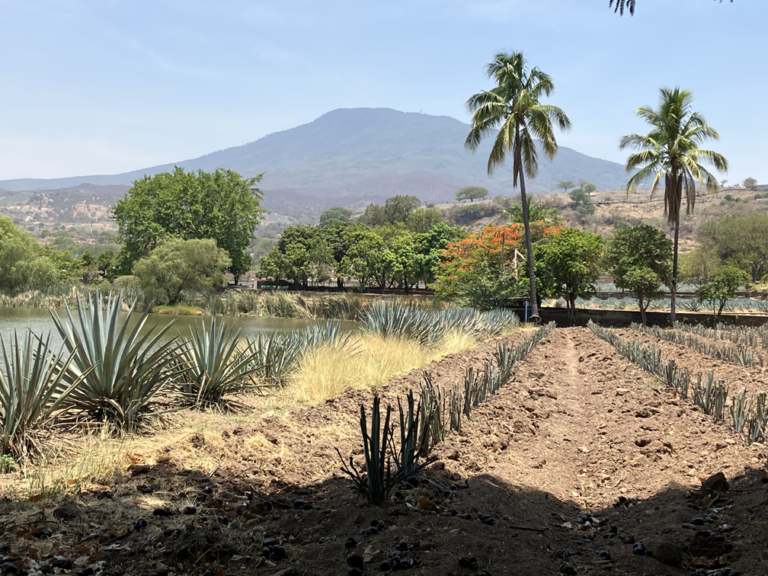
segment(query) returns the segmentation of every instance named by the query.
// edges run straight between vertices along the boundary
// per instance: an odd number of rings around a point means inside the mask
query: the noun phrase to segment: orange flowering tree
[[[523,237],[524,231],[520,223],[504,226],[488,226],[460,241],[448,245],[441,255],[441,261],[435,272],[436,281],[433,286],[438,297],[457,300],[482,309],[489,309],[499,305],[509,298],[529,293],[525,286],[527,279],[523,256],[525,252]],[[533,243],[541,243],[554,234],[560,234],[562,227],[545,221],[530,223]]]

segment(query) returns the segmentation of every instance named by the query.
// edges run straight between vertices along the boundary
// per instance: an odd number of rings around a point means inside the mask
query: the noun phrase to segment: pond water
[[[62,343],[48,309],[34,308],[10,308],[0,307],[0,336],[7,345],[11,341],[14,331],[18,332],[20,338],[24,335],[24,331],[30,329],[35,335],[46,335],[51,332],[51,342],[58,346]],[[253,337],[259,334],[285,333],[323,322],[311,320],[261,317],[227,317],[227,322],[232,323],[241,330],[241,337]],[[147,329],[154,328],[156,332],[173,321],[173,325],[166,334],[168,339],[178,336],[179,332],[183,335],[188,335],[196,320],[198,324],[203,318],[207,323],[211,317],[177,316],[150,314],[146,324]],[[354,322],[344,321],[341,329],[352,331],[357,328]],[[62,319],[66,319],[66,310],[59,310],[58,314]],[[135,313],[131,322],[138,321],[140,314]],[[77,327],[77,311],[73,311]],[[120,315],[125,318],[127,314]]]

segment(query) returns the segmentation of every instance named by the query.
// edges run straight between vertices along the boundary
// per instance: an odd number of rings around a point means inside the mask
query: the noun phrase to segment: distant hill
[[[337,204],[350,205],[360,201],[380,201],[395,194],[411,194],[431,203],[450,200],[457,189],[467,185],[485,185],[495,194],[512,194],[510,167],[502,168],[490,179],[486,174],[486,165],[491,143],[486,141],[474,155],[467,152],[462,147],[470,126],[453,118],[383,109],[337,109],[308,124],[266,136],[251,143],[219,151],[191,160],[179,161],[176,165],[189,169],[213,170],[218,167],[231,168],[248,177],[266,171],[262,185],[266,193],[267,205],[297,208],[293,203],[321,205]],[[622,188],[627,178],[623,165],[590,157],[562,146],[553,163],[541,155],[539,177],[528,185],[532,192],[550,192],[556,189],[556,181],[585,179],[596,184],[599,189]],[[173,169],[174,163],[115,175],[95,175],[53,179],[21,179],[0,181],[0,187],[11,191],[56,190],[91,185],[130,185],[135,179]]]

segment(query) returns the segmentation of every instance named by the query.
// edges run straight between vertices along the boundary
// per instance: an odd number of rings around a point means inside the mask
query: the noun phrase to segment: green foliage
[[[729,265],[735,266],[749,273],[753,282],[759,281],[768,271],[768,215],[754,212],[746,216],[731,215],[705,222],[697,232],[697,239],[702,249],[714,252],[721,261]]]
[[[209,291],[224,284],[224,272],[231,264],[229,256],[223,249],[217,247],[213,239],[199,240],[184,240],[175,238],[161,239],[155,249],[146,257],[141,259],[134,264],[133,273],[140,281],[146,298],[156,304],[166,304],[173,305],[178,302],[183,290],[192,290],[200,292]]]
[[[197,321],[191,329],[190,338],[185,340],[179,359],[182,369],[177,381],[180,391],[196,405],[220,404],[225,394],[237,393],[253,387],[251,379],[262,367],[253,363],[254,353],[251,347],[242,350],[238,347],[242,330],[228,326],[227,322],[212,316],[208,325],[203,320],[199,326]]]
[[[4,216],[0,216],[0,291],[11,294],[17,293],[32,289],[42,289],[52,285],[58,280],[58,273],[54,264],[41,249],[37,242],[28,234],[13,224],[11,218]]]
[[[595,292],[594,284],[599,277],[601,271],[600,264],[603,248],[603,238],[599,235],[571,228],[567,228],[552,236],[549,242],[542,244],[536,251],[537,257],[545,271],[541,278],[542,284],[548,284],[547,295],[554,297],[563,297],[567,300],[570,319],[573,321],[575,310],[575,302],[578,297],[585,298],[591,297]]]
[[[104,301],[101,294],[97,293],[86,300],[78,298],[77,321],[67,305],[65,320],[52,310],[51,316],[64,345],[73,357],[65,379],[72,384],[78,383],[66,399],[69,406],[89,413],[96,421],[105,419],[126,428],[133,428],[149,415],[151,402],[174,375],[171,367],[178,351],[175,339],[163,342],[164,336],[171,324],[155,332],[154,328],[146,329],[147,313],[133,321],[134,305],[121,322],[122,295],[111,296]]]
[[[669,281],[672,270],[672,242],[663,232],[651,226],[639,225],[640,226],[619,228],[608,245],[605,257],[605,264],[617,287],[631,291],[636,295],[644,325],[646,321],[646,312],[651,300],[663,296],[661,285]]]
[[[276,246],[260,261],[260,272],[263,277],[284,278],[292,280],[295,284],[306,286],[310,280],[319,283],[327,280],[330,276],[330,272],[334,264],[334,255],[323,229],[315,227],[301,225],[285,228]]]
[[[714,270],[720,267],[721,263],[720,259],[713,247],[706,245],[701,245],[692,252],[685,254],[679,255],[679,278],[682,282],[700,286],[708,282]]]
[[[360,223],[373,227],[386,224],[389,222],[386,211],[382,206],[374,204],[369,204],[359,219]]]
[[[229,270],[236,277],[249,270],[252,264],[248,249],[264,211],[260,205],[262,193],[257,187],[262,175],[251,178],[243,178],[232,170],[218,169],[214,172],[186,172],[177,166],[172,173],[163,173],[135,181],[124,197],[116,203],[113,212],[124,246],[122,253],[123,274],[129,272],[136,261],[148,255],[163,237],[169,236],[185,240],[213,239],[218,247],[226,251],[230,257]]]
[[[583,205],[587,204],[591,204],[591,198],[589,193],[586,189],[582,188],[577,188],[568,193],[569,197],[575,206]]]
[[[416,196],[399,195],[385,199],[384,210],[387,220],[390,224],[405,223],[410,215],[414,211],[421,205],[421,201]],[[374,225],[370,223],[368,225]]]
[[[441,211],[436,208],[423,208],[419,207],[412,212],[408,217],[406,223],[407,228],[412,232],[417,234],[426,233],[438,224],[442,223],[444,219]]]
[[[65,378],[66,373],[72,360],[72,356],[65,357],[61,350],[57,354],[52,351],[50,344],[50,335],[44,339],[35,336],[29,330],[21,341],[15,332],[12,343],[7,349],[4,341],[0,341],[3,356],[0,373],[0,408],[2,412],[0,420],[0,453],[4,455],[22,455],[35,446],[30,434],[52,419],[55,412],[60,409],[73,389],[81,380],[77,378],[68,383]]]
[[[443,222],[435,224],[430,230],[422,234],[417,234],[414,239],[419,260],[418,260],[420,279],[427,284],[435,282],[435,273],[442,260],[442,254],[450,243],[457,242],[463,239],[467,236],[467,232],[463,228],[450,226]]]
[[[527,199],[529,219],[530,222],[547,221],[558,224],[562,221],[557,208],[545,202],[540,202],[535,199],[533,195],[528,194]],[[512,223],[523,224],[523,216],[521,196],[517,195],[513,199],[512,205],[504,210]]]
[[[710,303],[718,316],[722,314],[723,309],[728,300],[734,298],[739,287],[747,285],[750,280],[749,274],[734,266],[725,266],[714,271],[710,281],[700,287],[697,291],[697,297],[701,300]]]
[[[743,181],[743,186],[748,189],[753,190],[757,188],[758,182],[755,178],[749,177]]]
[[[16,463],[13,458],[10,454],[4,454],[0,456],[0,474],[8,474],[14,472],[16,469]]]
[[[500,210],[498,205],[490,203],[480,203],[482,204],[459,205],[453,206],[448,212],[448,219],[458,226],[469,226],[484,218],[490,218],[499,214]]]
[[[455,197],[458,202],[469,200],[473,202],[475,198],[480,200],[486,198],[490,192],[487,188],[476,186],[466,186],[455,192]]]
[[[319,220],[320,226],[324,226],[329,223],[335,221],[344,222],[348,222],[352,214],[351,210],[341,207],[332,207],[322,213]]]
[[[558,181],[556,185],[558,189],[559,188],[562,188],[564,192],[566,192],[570,189],[574,188],[575,184],[575,182],[571,181]]]
[[[597,186],[595,184],[587,182],[587,183],[583,185],[583,187],[584,191],[588,193],[588,194],[596,191],[597,190]]]

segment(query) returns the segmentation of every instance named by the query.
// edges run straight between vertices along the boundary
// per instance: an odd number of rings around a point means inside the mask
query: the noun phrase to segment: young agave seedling
[[[450,401],[450,430],[456,432],[461,432],[461,420],[464,404],[464,399],[460,388],[457,384],[451,392]]]
[[[743,430],[750,412],[752,411],[752,406],[747,407],[746,390],[742,389],[741,394],[733,396],[732,402],[730,408],[731,415],[732,415],[734,431],[739,435]]]

